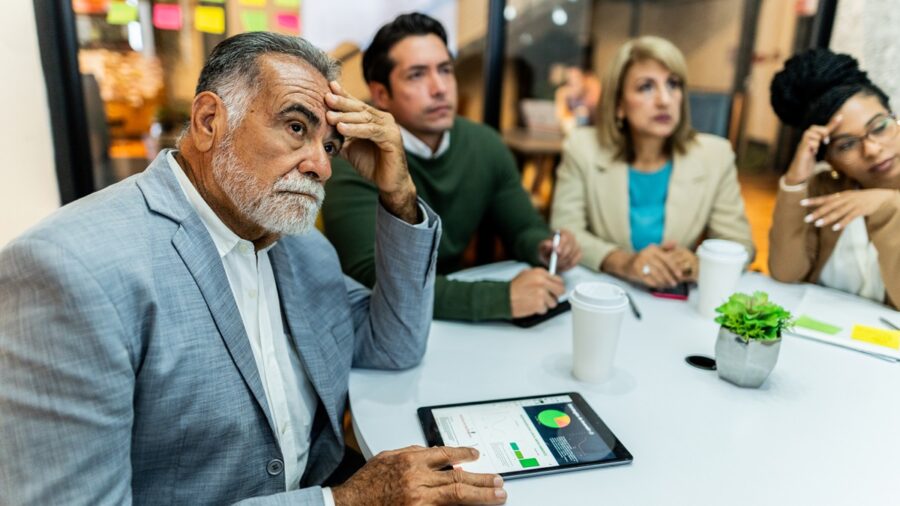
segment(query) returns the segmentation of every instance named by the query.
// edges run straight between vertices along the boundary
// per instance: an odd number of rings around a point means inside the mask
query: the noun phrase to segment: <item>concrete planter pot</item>
[[[720,378],[741,387],[750,388],[757,388],[761,386],[774,368],[777,361],[782,338],[772,341],[764,341],[750,340],[746,342],[740,337],[722,326],[718,335],[715,349],[717,371]]]

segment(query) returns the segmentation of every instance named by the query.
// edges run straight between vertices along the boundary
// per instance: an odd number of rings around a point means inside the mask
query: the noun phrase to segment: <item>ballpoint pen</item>
[[[637,320],[641,320],[642,318],[641,314],[636,305],[630,293],[629,294],[626,290],[625,294],[630,306],[634,316]]]
[[[553,235],[552,242],[552,249],[549,262],[549,273],[554,276],[556,273],[558,258],[558,249],[560,241],[561,236],[559,230],[555,230]]]
[[[889,327],[894,330],[900,330],[900,326],[897,325],[883,317],[879,317],[879,320],[883,323]]]

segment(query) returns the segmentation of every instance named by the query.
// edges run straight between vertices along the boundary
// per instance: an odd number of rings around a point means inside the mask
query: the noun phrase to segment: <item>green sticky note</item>
[[[300,7],[300,0],[275,0],[274,2],[276,6],[281,7],[286,7],[290,8],[293,7]]]
[[[240,15],[242,25],[245,32],[262,31],[268,31],[268,22],[266,12],[264,11],[247,10],[241,12]]]
[[[794,325],[797,327],[801,327],[831,335],[834,335],[840,332],[842,328],[831,324],[814,319],[806,315],[802,315],[795,321]]]
[[[124,25],[137,20],[138,14],[137,7],[123,2],[114,2],[109,4],[109,9],[107,13],[107,23],[114,25]]]

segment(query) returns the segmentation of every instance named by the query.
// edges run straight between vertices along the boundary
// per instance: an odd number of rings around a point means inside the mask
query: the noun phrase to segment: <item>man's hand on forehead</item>
[[[417,222],[418,211],[415,202],[416,196],[415,187],[408,172],[400,130],[390,113],[376,109],[353,97],[343,90],[338,82],[330,82],[331,92],[325,95],[325,102],[328,109],[326,116],[328,124],[336,127],[338,133],[347,138],[343,145],[342,154],[362,176],[373,182],[379,189],[382,202],[388,210],[397,216],[411,223]]]

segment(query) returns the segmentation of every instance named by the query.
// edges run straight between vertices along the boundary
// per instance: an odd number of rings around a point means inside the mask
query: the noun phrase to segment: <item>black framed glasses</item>
[[[843,136],[828,143],[825,154],[830,158],[844,162],[853,161],[864,156],[863,150],[865,141],[870,140],[881,144],[894,138],[900,131],[897,118],[894,114],[882,114],[873,119],[863,136]]]

